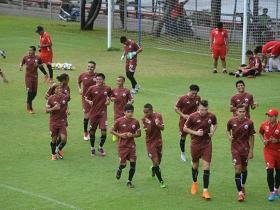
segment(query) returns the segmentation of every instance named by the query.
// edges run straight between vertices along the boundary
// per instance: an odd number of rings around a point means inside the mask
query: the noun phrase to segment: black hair
[[[219,29],[223,28],[223,23],[222,22],[218,22],[217,25],[218,30]]]
[[[126,104],[124,107],[124,111],[134,111],[134,106],[131,104]]]
[[[199,92],[199,86],[195,84],[191,84],[193,85],[190,85],[189,89],[190,87],[190,91],[195,91]]]
[[[69,79],[69,75],[65,73],[62,74],[56,77],[59,82],[65,81],[65,80]]]
[[[244,108],[246,107],[242,104],[238,104],[236,108],[238,109],[240,108]]]
[[[199,104],[203,106],[204,107],[208,107],[208,101],[206,100],[201,100]]]
[[[254,51],[254,53],[261,53],[262,51],[262,46],[257,46]]]
[[[37,47],[33,46],[28,47],[30,48],[35,52],[36,52],[36,48]]]
[[[123,76],[118,76],[118,78],[122,79],[125,83],[125,77]]]
[[[236,88],[238,84],[243,84],[245,87],[245,84],[243,80],[238,80],[235,85],[236,85]]]
[[[95,76],[97,77],[101,77],[104,81],[105,79],[105,75],[103,73],[99,73]]]
[[[121,36],[120,39],[120,43],[124,44],[127,40],[126,36]]]
[[[96,65],[96,62],[92,60],[91,60],[87,62],[95,65]]]
[[[253,55],[253,51],[251,50],[247,50],[246,53],[246,55]]]
[[[150,110],[154,109],[153,108],[153,106],[149,103],[148,103],[144,105],[144,108],[146,108]]]

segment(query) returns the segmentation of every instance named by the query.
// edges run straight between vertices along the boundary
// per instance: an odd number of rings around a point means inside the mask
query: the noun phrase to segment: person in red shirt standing
[[[111,89],[109,86],[105,85],[105,75],[102,73],[98,73],[96,76],[96,85],[90,87],[87,91],[85,95],[85,100],[91,107],[89,112],[90,130],[91,155],[94,156],[96,155],[95,146],[95,134],[98,126],[100,127],[101,133],[100,142],[98,150],[101,156],[105,156],[106,154],[103,148],[103,146],[105,143],[107,135],[107,107],[110,103]]]
[[[35,56],[36,48],[35,46],[30,46],[28,51],[28,55],[23,58],[21,63],[20,66],[20,71],[22,71],[23,64],[24,65],[26,65],[25,81],[27,93],[27,110],[30,114],[34,114],[33,105],[32,107],[32,102],[35,98],[37,94],[38,82],[38,67],[42,66],[42,61],[40,57],[36,55]]]
[[[203,171],[204,169],[203,178],[203,188],[204,186],[202,197],[207,200],[211,199],[208,189],[210,176],[210,167],[212,156],[212,142],[211,138],[212,138],[216,130],[217,126],[217,121],[216,116],[212,113],[208,112],[208,100],[202,100],[199,104],[198,111],[191,114],[186,122],[183,130],[191,135],[191,145],[192,167],[192,175],[193,183],[191,189],[191,194],[193,195],[197,194],[198,190],[198,186],[197,179],[198,175],[199,159],[203,159]]]
[[[145,104],[143,112],[144,112],[144,116],[142,120],[143,127],[146,133],[146,143],[148,155],[152,161],[153,164],[152,169],[152,177],[157,176],[161,188],[166,188],[166,185],[165,185],[161,175],[160,165],[162,157],[162,144],[163,146],[161,131],[165,130],[164,129],[164,124],[162,116],[160,113],[153,112],[153,108],[151,104]]]
[[[217,24],[217,28],[211,30],[209,41],[210,43],[210,49],[212,53],[213,61],[214,59],[213,68],[213,73],[217,73],[217,68],[218,62],[219,56],[220,58],[222,63],[223,69],[223,73],[227,73],[226,62],[226,56],[229,50],[228,37],[228,32],[227,30],[223,28],[223,24],[222,22],[218,22]]]
[[[123,35],[120,39],[120,43],[122,43],[124,48],[124,52],[121,58],[122,61],[125,57],[126,59],[126,63],[125,67],[126,73],[127,78],[130,80],[132,87],[132,91],[131,89],[132,94],[136,94],[139,91],[140,87],[134,77],[135,71],[136,71],[137,61],[137,55],[143,51],[143,48],[138,45],[135,41],[128,39],[124,36]]]
[[[279,192],[278,192],[280,184],[280,122],[278,119],[278,110],[274,108],[272,108],[266,112],[267,117],[268,115],[268,120],[264,121],[261,125],[259,131],[261,139],[264,145],[264,158],[266,163],[267,177],[267,181],[270,193],[268,197],[268,201],[272,201],[279,197]],[[274,170],[276,174],[274,175]]]
[[[185,145],[186,137],[187,133],[183,130],[185,122],[186,122],[190,114],[191,114],[197,111],[199,104],[201,100],[200,96],[197,95],[199,91],[199,86],[194,84],[191,84],[189,92],[185,95],[180,97],[176,104],[175,108],[174,108],[176,113],[178,113],[180,117],[179,122],[180,139],[181,159],[182,161],[186,162]]]
[[[66,144],[67,140],[67,123],[68,107],[69,95],[67,95],[63,94],[61,85],[57,85],[55,89],[55,94],[50,96],[48,99],[46,107],[46,113],[50,113],[50,118],[49,125],[52,139],[50,144],[51,146],[52,157],[50,158],[53,160],[57,160],[57,156],[62,159],[63,159],[64,155],[63,149]],[[58,146],[58,150],[56,152],[57,140],[60,139],[61,141]]]
[[[45,32],[43,27],[41,26],[37,26],[36,33],[38,33],[40,36],[40,40],[39,44],[40,50],[40,56],[44,64],[46,64],[47,67],[49,72],[49,82],[52,83],[53,81],[53,75],[52,62],[53,56],[52,45],[52,41],[50,35],[46,32]],[[42,72],[43,72],[43,69],[40,68]]]
[[[125,116],[123,117],[118,118],[116,122],[114,124],[111,130],[111,133],[119,138],[118,145],[118,152],[120,161],[119,166],[116,172],[116,179],[120,180],[122,172],[122,171],[126,166],[126,161],[130,161],[130,166],[129,175],[127,183],[127,187],[132,188],[134,188],[134,185],[132,184],[132,180],[135,173],[136,167],[136,158],[137,160],[136,151],[136,147],[135,140],[133,139],[140,137],[141,135],[141,131],[139,121],[134,118],[133,117],[134,109],[133,105],[129,104],[125,104],[124,110]]]
[[[257,105],[254,101],[253,95],[247,92],[245,92],[245,83],[241,80],[240,80],[236,82],[236,87],[238,91],[238,93],[231,97],[230,102],[230,111],[233,112],[233,116],[237,116],[236,115],[237,106],[240,104],[244,105],[246,110],[246,117],[250,118],[250,107],[253,111],[257,106]]]
[[[235,171],[235,181],[238,192],[238,201],[241,202],[245,200],[245,185],[247,177],[248,172],[247,171],[248,160],[253,158],[254,136],[255,133],[254,124],[249,118],[246,118],[246,110],[244,105],[241,104],[237,106],[236,117],[231,118],[227,124],[227,134],[231,145],[232,161],[234,165]]]
[[[78,79],[78,88],[79,92],[82,97],[82,104],[84,116],[83,124],[84,130],[84,140],[87,141],[90,139],[88,131],[88,127],[89,117],[90,106],[85,100],[85,95],[90,86],[96,85],[96,71],[95,73],[96,66],[96,62],[94,61],[89,61],[87,67],[87,71],[80,74],[79,78]]]

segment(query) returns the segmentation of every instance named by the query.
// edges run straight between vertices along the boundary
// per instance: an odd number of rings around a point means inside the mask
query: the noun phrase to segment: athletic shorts
[[[232,162],[234,166],[239,165],[243,166],[247,166],[248,164],[248,158],[249,152],[232,152]]]
[[[220,57],[221,59],[225,59],[226,55],[227,51],[226,53],[227,50],[225,46],[220,47],[218,46],[213,46],[212,51],[212,55],[214,59],[218,59]]]
[[[153,163],[160,163],[162,158],[162,140],[157,140],[159,141],[155,141],[151,143],[146,143],[147,150],[149,158],[151,159]]]
[[[83,99],[82,98],[82,103],[83,111],[85,114],[89,113],[91,107],[89,103],[88,103]]]
[[[107,113],[104,113],[104,114],[100,116],[97,116],[91,117],[91,115],[89,119],[90,123],[90,129],[94,129],[92,130],[96,131],[98,126],[99,126],[99,129],[104,130],[108,129],[107,128]]]
[[[59,125],[50,124],[49,128],[50,130],[51,137],[60,137],[58,136],[63,135],[67,136],[67,125],[65,122],[65,125],[61,125],[57,126]]]
[[[194,162],[198,162],[200,158],[210,163],[211,162],[212,154],[212,142],[211,142],[207,144],[198,145],[200,144],[191,144],[191,151],[192,161]]]
[[[26,90],[30,92],[37,92],[38,84],[38,78],[25,78]]]
[[[186,137],[187,135],[187,133],[183,130],[184,126],[184,125],[186,121],[185,119],[180,119],[179,122],[179,135],[182,137]]]
[[[264,150],[264,157],[266,165],[266,169],[274,169],[272,168],[280,169],[280,150],[277,150],[269,149],[265,147]]]
[[[120,164],[125,165],[126,163],[126,161],[135,162],[136,162],[137,158],[136,153],[136,146],[132,146],[134,147],[118,147],[118,155],[119,153]]]
[[[137,64],[137,60],[135,59],[131,59],[133,60],[126,60],[126,66],[125,69],[126,67],[126,72],[135,72]]]
[[[40,56],[41,59],[44,64],[51,65],[52,64],[53,54],[52,52],[48,52],[46,53],[41,53]]]

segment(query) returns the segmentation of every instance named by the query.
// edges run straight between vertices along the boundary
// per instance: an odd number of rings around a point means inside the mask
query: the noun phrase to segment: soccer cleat
[[[31,114],[35,114],[35,112],[31,109],[27,111],[29,112],[27,113]]]
[[[117,169],[116,174],[116,178],[118,181],[121,177],[122,170],[118,169]]]
[[[134,188],[135,187],[132,183],[131,181],[128,181],[126,185],[127,185],[128,188]]]
[[[223,69],[222,73],[227,74],[227,72],[228,74],[227,69]]]
[[[208,190],[204,191],[203,192],[202,197],[207,200],[210,200],[211,198],[210,194],[209,194]]]
[[[185,152],[181,152],[181,160],[184,162],[186,162],[186,157]]]
[[[239,192],[238,199],[239,202],[243,202],[245,200],[245,196],[243,192]]]
[[[134,95],[138,92],[134,89],[131,89],[131,94]]]
[[[166,183],[165,185],[163,181],[160,182],[160,187],[162,188],[166,188],[167,187]]]
[[[242,190],[243,194],[246,195],[246,191],[244,186],[243,185]]]
[[[217,70],[218,69],[213,69],[213,71],[211,71],[215,74],[218,73]]]
[[[96,151],[94,147],[92,150],[91,148],[91,156],[96,156]]]
[[[89,134],[90,133],[86,132],[85,131],[83,139],[86,141],[90,140]]]
[[[191,190],[191,194],[194,195],[198,192],[198,183],[197,182],[193,182],[192,185]]]
[[[99,146],[98,151],[101,157],[102,156],[106,156],[106,154],[103,148],[101,146],[100,148]]]
[[[138,92],[140,89],[140,85],[137,84],[135,87],[135,91]]]
[[[277,189],[276,191],[275,189],[274,194],[276,198],[280,198],[280,196]]]
[[[274,192],[270,192],[269,196],[268,197],[268,201],[274,201],[277,197]]]
[[[52,155],[51,158],[51,160],[55,161],[56,159],[57,161],[57,156],[56,155]]]
[[[57,154],[60,159],[63,159],[64,157],[64,151],[62,150],[58,150]]]

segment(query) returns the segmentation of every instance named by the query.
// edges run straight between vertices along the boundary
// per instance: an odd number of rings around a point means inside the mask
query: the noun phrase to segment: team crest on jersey
[[[107,91],[106,92],[105,90],[104,95],[107,95]]]
[[[275,134],[279,134],[279,130],[277,128],[275,131]]]
[[[191,102],[189,101],[185,102],[188,104]]]
[[[85,77],[84,79],[87,80],[89,78]]]
[[[27,59],[28,63],[30,60],[31,59]]]
[[[246,124],[245,123],[244,128],[247,130],[249,126]]]
[[[61,102],[64,104],[67,102],[64,100]]]
[[[126,124],[122,124],[122,127],[126,127]]]
[[[95,91],[95,94],[98,94],[98,91]]]
[[[237,99],[238,104],[240,101],[240,99]]]
[[[132,45],[127,46],[131,49],[132,47]]]
[[[136,127],[136,125],[132,125],[132,129],[135,129]]]
[[[250,100],[247,98],[245,98],[245,102],[248,102]]]
[[[233,124],[233,127],[236,127],[237,125],[238,124]]]
[[[212,124],[212,120],[210,118],[208,121],[208,124]]]

